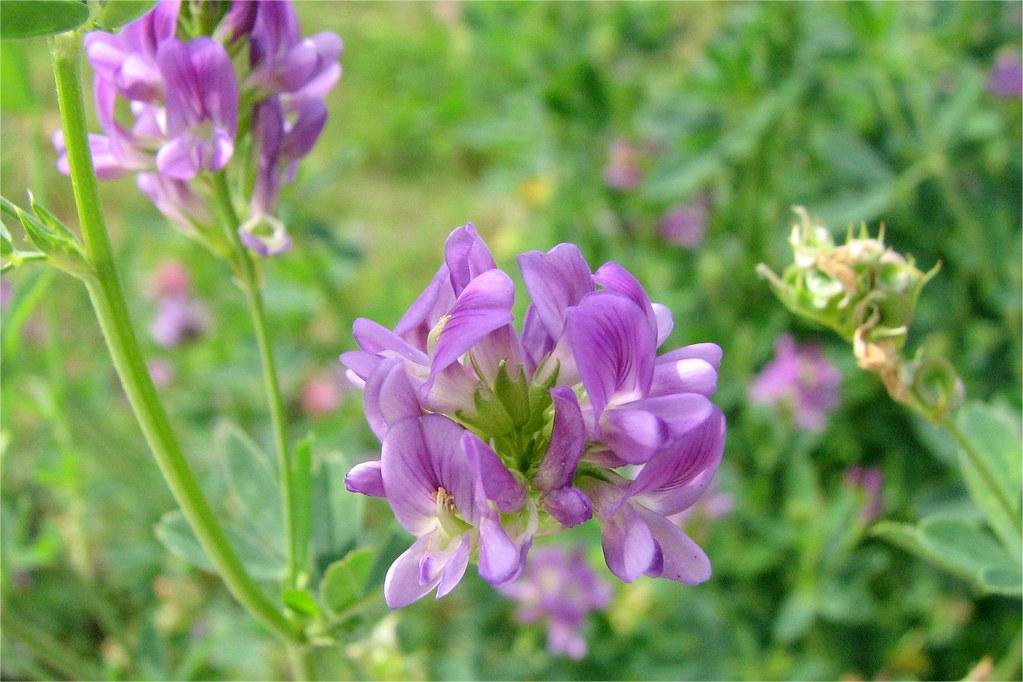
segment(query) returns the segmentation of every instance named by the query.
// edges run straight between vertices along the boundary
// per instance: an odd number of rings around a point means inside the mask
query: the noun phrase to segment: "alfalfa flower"
[[[445,244],[444,262],[428,286],[392,330],[366,319],[356,320],[352,330],[360,349],[340,356],[352,381],[363,389],[367,422],[383,443],[381,460],[357,465],[345,479],[349,490],[386,498],[401,522],[418,540],[393,568],[385,587],[390,605],[401,605],[430,591],[448,592],[474,555],[483,576],[497,586],[518,575],[534,536],[583,523],[596,514],[602,524],[605,554],[612,571],[628,582],[645,573],[694,584],[709,577],[709,563],[700,549],[666,518],[694,504],[713,476],[723,451],[724,418],[708,397],[715,391],[720,347],[698,343],[657,357],[656,350],[672,330],[671,312],[652,301],[632,274],[614,262],[592,272],[576,246],[562,243],[549,251],[524,253],[518,260],[531,301],[520,330],[513,325],[514,283],[497,265],[472,224],[454,230]],[[410,496],[422,500],[414,519],[404,509]]]
[[[113,178],[136,172],[139,187],[168,219],[217,253],[227,253],[222,230],[217,228],[212,193],[214,174],[225,173],[229,182],[246,199],[233,209],[246,211],[238,226],[242,243],[263,257],[287,252],[292,240],[276,211],[280,186],[294,179],[297,162],[311,151],[323,128],[327,114],[323,99],[340,77],[341,38],[329,32],[302,39],[291,2],[182,3],[178,0],[160,0],[152,11],[115,34],[94,32],[86,36],[86,55],[95,72],[94,91],[102,134],[90,135],[90,146],[98,178]],[[58,168],[67,174],[66,152],[62,131],[56,131],[53,142],[58,152]],[[248,60],[232,59],[233,55],[248,48]]]
[[[775,357],[755,378],[750,386],[749,393],[750,400],[755,403],[779,405],[789,414],[797,427],[809,431],[820,431],[825,427],[829,414],[840,404],[839,389],[841,375],[837,367],[826,358],[819,346],[812,344],[797,344],[793,337],[786,334],[777,339],[775,347]]]
[[[593,571],[580,548],[570,552],[556,545],[549,545],[532,551],[519,578],[498,588],[502,594],[518,603],[516,618],[521,623],[543,622],[547,629],[547,648],[550,653],[564,655],[577,660],[584,658],[588,650],[583,630],[589,613],[602,610],[610,603],[612,595],[611,586]]]

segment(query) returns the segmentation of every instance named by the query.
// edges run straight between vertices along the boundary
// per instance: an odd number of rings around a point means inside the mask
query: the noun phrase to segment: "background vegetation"
[[[884,519],[912,520],[934,510],[966,508],[951,443],[890,403],[877,379],[858,370],[844,343],[791,317],[754,273],[755,263],[786,265],[790,208],[799,203],[843,233],[848,223],[886,223],[889,244],[943,270],[924,291],[911,342],[946,354],[961,371],[969,396],[1001,404],[1019,419],[1021,358],[1021,102],[991,93],[987,77],[1000,54],[1020,55],[1021,3],[353,4],[304,2],[298,7],[306,31],[335,30],[346,40],[343,82],[330,94],[328,128],[281,203],[296,244],[289,255],[266,263],[268,306],[294,433],[312,432],[321,488],[316,561],[321,570],[354,546],[371,547],[377,563],[367,594],[379,594],[382,567],[408,544],[383,503],[344,494],[339,475],[377,446],[361,415],[361,398],[335,373],[337,353],[354,348],[348,329],[357,315],[393,324],[436,269],[444,235],[471,219],[510,272],[516,252],[578,241],[592,264],[614,258],[633,270],[677,319],[670,345],[710,340],[725,348],[718,398],[731,424],[719,486],[735,500],[729,515],[690,527],[714,561],[714,578],[698,588],[645,579],[617,588],[612,606],[589,622],[590,657],[578,662],[546,655],[542,627],[515,625],[514,607],[473,574],[443,601],[425,600],[391,615],[377,598],[335,632],[345,644],[321,650],[321,670],[337,677],[470,679],[961,678],[985,655],[1010,665],[1020,657],[1020,602],[988,595],[869,535],[862,495],[842,480],[852,465],[882,468]],[[286,673],[285,660],[269,636],[243,614],[217,580],[166,549],[154,530],[173,505],[120,392],[80,285],[41,268],[23,267],[3,278],[14,294],[2,311],[2,545],[4,606],[112,679],[276,678]],[[253,561],[275,561],[267,529],[279,521],[244,505],[247,470],[231,468],[237,444],[223,414],[262,444],[270,438],[259,386],[258,360],[241,299],[225,267],[165,223],[128,178],[103,184],[106,211],[138,325],[148,327],[156,312],[149,279],[167,259],[184,262],[211,317],[206,333],[178,348],[146,347],[173,375],[162,394],[207,487],[243,524]],[[3,44],[2,181],[5,195],[21,200],[27,187],[72,225],[69,183],[56,172],[49,137],[58,125],[44,40]],[[819,342],[842,371],[841,404],[822,433],[799,432],[785,413],[748,403],[747,388],[784,331]],[[706,238],[694,249],[665,242],[659,230],[662,213],[678,203],[707,205]],[[615,141],[633,145],[643,179],[632,189],[610,189],[602,176]],[[2,669],[5,679],[45,674],[5,627]],[[341,392],[337,409],[318,415],[302,397],[312,378]],[[604,571],[593,527],[557,541],[588,543],[592,564]]]

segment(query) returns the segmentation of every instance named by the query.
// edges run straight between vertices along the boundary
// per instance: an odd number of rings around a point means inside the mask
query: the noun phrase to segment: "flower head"
[[[671,208],[662,217],[660,227],[661,236],[667,242],[691,249],[697,248],[703,241],[706,230],[707,214],[707,207],[701,202],[689,204],[681,204]]]
[[[1023,94],[1023,64],[1020,59],[1018,51],[1006,51],[999,55],[991,69],[988,77],[987,88],[995,96],[1005,99],[1019,99]]]
[[[519,263],[530,302],[520,331],[513,325],[514,286],[471,224],[455,229],[445,243],[444,262],[428,286],[392,330],[364,318],[355,321],[352,332],[360,349],[340,356],[352,381],[364,390],[366,420],[383,443],[382,460],[358,465],[345,480],[350,490],[387,498],[400,522],[418,539],[393,572],[391,604],[403,604],[436,588],[441,595],[454,586],[422,566],[435,566],[434,553],[457,562],[459,577],[469,556],[477,556],[481,575],[499,586],[519,573],[534,535],[580,524],[597,515],[604,529],[605,554],[612,571],[628,582],[644,573],[692,583],[707,579],[710,564],[692,541],[663,517],[693,505],[713,476],[724,448],[724,418],[708,398],[715,390],[721,351],[714,343],[688,346],[657,357],[657,348],[673,330],[670,310],[652,302],[634,275],[612,262],[592,273],[577,247],[568,243],[520,255]],[[413,498],[422,499],[413,517],[407,506]],[[433,462],[433,477],[426,475],[423,461]],[[472,490],[466,481],[475,476],[478,483]],[[456,479],[440,480],[440,471]],[[407,562],[421,566],[417,574]]]
[[[642,169],[640,163],[640,154],[631,143],[623,139],[618,139],[613,142],[608,151],[608,159],[603,171],[604,182],[609,187],[620,190],[628,190],[637,187],[642,179]]]
[[[152,11],[114,34],[94,32],[86,36],[86,53],[95,73],[94,89],[98,116],[104,134],[90,135],[90,146],[98,178],[113,178],[138,171],[138,186],[168,219],[217,252],[223,251],[222,232],[214,225],[210,184],[202,178],[223,171],[236,178],[247,199],[248,213],[236,227],[244,244],[263,256],[283,254],[291,243],[284,225],[275,215],[280,186],[294,179],[297,162],[311,151],[327,119],[323,99],[340,77],[341,39],[329,32],[302,38],[292,3],[237,0],[227,8],[214,3],[181,5],[180,0],[160,0]],[[58,153],[58,169],[68,173],[65,143],[61,130],[52,138]],[[248,67],[237,69],[230,55],[248,46]],[[237,161],[236,151],[252,147],[256,152]],[[200,21],[178,20],[183,12],[193,20],[198,12]],[[202,34],[193,33],[199,25],[207,27]],[[254,169],[242,168],[251,159]]]
[[[557,545],[536,548],[530,555],[519,578],[498,588],[501,593],[520,604],[515,615],[521,623],[544,622],[548,631],[548,650],[553,654],[562,654],[574,659],[581,659],[586,655],[587,647],[582,631],[588,612],[602,610],[608,606],[612,597],[611,587],[593,571],[580,550],[569,552]]]
[[[838,391],[841,378],[839,371],[824,355],[818,346],[811,344],[800,345],[788,334],[778,337],[775,348],[775,358],[762,369],[751,385],[749,393],[753,403],[782,405],[789,411],[796,425],[803,430],[818,431],[825,427],[829,414],[841,403]]]

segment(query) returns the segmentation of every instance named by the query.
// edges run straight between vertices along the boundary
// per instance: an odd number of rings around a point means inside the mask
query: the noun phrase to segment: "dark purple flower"
[[[669,243],[692,249],[697,248],[703,241],[706,229],[707,215],[707,209],[704,204],[699,202],[690,204],[680,204],[668,210],[661,219],[660,232],[663,239]]]
[[[250,58],[252,70],[245,84],[259,88],[264,94],[293,93],[322,98],[340,77],[341,69],[338,61],[343,51],[343,43],[336,34],[328,32],[320,33],[301,39],[297,18],[290,2],[264,2],[259,4],[251,29]]]
[[[792,337],[786,334],[777,339],[775,359],[762,369],[751,385],[749,393],[751,401],[760,404],[779,404],[789,410],[796,425],[801,429],[809,431],[819,431],[825,427],[829,415],[840,403],[838,391],[841,378],[839,371],[823,354],[817,345],[798,345]]]
[[[521,623],[545,622],[548,632],[548,650],[553,654],[565,655],[578,660],[586,656],[587,646],[582,631],[588,613],[606,608],[612,599],[611,587],[596,574],[588,564],[581,550],[568,552],[557,546],[547,546],[533,550],[520,577],[516,581],[498,586],[500,592],[520,605],[515,615]]]
[[[1005,99],[1017,99],[1023,96],[1023,66],[1017,51],[1007,51],[998,56],[990,72],[987,85],[988,89],[993,95]]]
[[[883,515],[884,505],[882,494],[884,477],[881,469],[877,467],[862,467],[856,466],[847,470],[843,477],[845,483],[858,490],[865,500],[861,510],[861,515],[865,523],[869,523]]]
[[[708,399],[716,391],[721,349],[712,343],[687,346],[657,357],[657,350],[674,328],[670,310],[653,302],[637,279],[618,263],[606,263],[593,274],[576,246],[562,243],[549,251],[525,253],[518,259],[530,300],[520,336],[513,324],[514,287],[471,224],[455,229],[444,246],[444,264],[393,330],[366,319],[356,320],[352,331],[359,348],[340,357],[354,383],[363,388],[367,422],[384,444],[381,462],[360,464],[345,478],[348,490],[387,498],[400,522],[419,539],[393,571],[397,578],[388,603],[404,604],[438,586],[438,595],[447,591],[474,555],[485,578],[499,585],[519,570],[535,529],[556,530],[599,517],[608,567],[626,582],[644,574],[692,583],[707,579],[710,569],[706,556],[668,517],[693,506],[711,481],[723,451],[725,425],[720,411]],[[453,448],[460,428],[462,455],[444,455],[479,478],[472,502],[468,492],[454,495],[447,508],[435,502],[443,483],[422,473],[421,464],[387,455],[394,441],[432,461],[441,445],[408,445],[410,435],[432,429],[447,431],[445,448]],[[423,567],[457,560],[449,581]],[[406,512],[405,505],[419,494],[423,502],[415,525]],[[409,491],[409,480],[423,488],[419,493]],[[454,464],[442,469],[453,476]]]

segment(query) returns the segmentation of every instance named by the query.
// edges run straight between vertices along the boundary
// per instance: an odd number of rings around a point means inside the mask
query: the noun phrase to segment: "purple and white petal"
[[[358,493],[373,497],[386,497],[381,471],[381,462],[377,460],[357,464],[345,476],[345,487],[349,492]]]
[[[564,327],[565,313],[569,307],[577,305],[585,295],[595,290],[590,270],[577,246],[564,243],[556,246],[546,253],[535,251],[523,253],[518,260],[526,287],[538,316],[550,338],[555,339],[560,337]]]
[[[460,296],[462,292],[472,280],[486,271],[496,268],[494,260],[488,248],[471,223],[467,223],[450,234],[444,246],[445,260],[449,273],[451,284],[456,296]]]
[[[703,550],[680,528],[663,516],[638,505],[636,509],[647,525],[658,547],[657,565],[649,573],[650,575],[692,585],[707,581],[711,575],[710,561]]]

